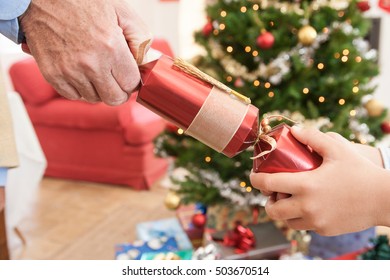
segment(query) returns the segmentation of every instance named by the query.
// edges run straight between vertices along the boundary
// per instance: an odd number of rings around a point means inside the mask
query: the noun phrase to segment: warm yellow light
[[[246,189],[247,192],[251,192],[252,191],[252,187],[248,186]]]
[[[356,110],[351,110],[350,112],[350,116],[352,116],[352,117],[356,116],[356,112],[357,114]]]
[[[349,53],[350,53],[348,49],[344,49],[342,53],[344,53],[342,54],[346,56],[349,55]]]
[[[246,46],[245,48],[245,52],[249,53],[250,51],[251,53],[251,47],[250,46]]]
[[[177,132],[180,136],[181,135],[184,133],[184,130],[180,128],[177,130]]]
[[[323,63],[319,63],[317,66],[318,69],[320,70],[324,69],[324,64]]]
[[[359,87],[357,86],[355,86],[352,88],[352,92],[356,94],[359,92]]]
[[[218,29],[214,29],[213,33],[214,35],[218,35],[219,34],[219,30]]]
[[[230,76],[229,76],[226,78],[227,82],[232,82],[233,78]]]
[[[246,182],[241,181],[243,182],[240,183],[240,187],[244,188],[245,186],[246,188]]]
[[[247,8],[244,6],[242,6],[240,10],[243,14],[244,13],[247,11]]]
[[[221,11],[220,15],[222,16],[220,17],[226,17],[227,16],[227,12],[225,11]]]
[[[323,33],[327,34],[329,32],[329,28],[325,27],[323,29]]]
[[[345,13],[343,12],[345,11],[339,11],[338,15],[339,17],[343,17]]]
[[[360,140],[360,143],[363,144],[367,144],[367,139],[364,139],[364,138]]]
[[[258,4],[254,4],[253,7],[254,12],[255,11],[259,10],[259,5]]]
[[[226,52],[232,53],[233,51],[233,47],[232,46],[228,46],[226,50],[228,51]]]
[[[353,82],[354,85],[358,85],[359,84],[359,80],[355,79]]]
[[[257,52],[256,50],[252,52],[252,55],[255,57],[259,55],[258,50]]]
[[[339,54],[341,53],[335,53],[334,56],[336,59],[339,59],[341,55]]]
[[[340,105],[344,105],[345,104],[345,100],[344,99],[340,99],[339,102]]]
[[[320,98],[319,96],[319,102],[322,103],[325,101],[325,97],[321,96]]]
[[[221,23],[219,26],[220,31],[221,30],[224,30],[226,28],[225,24]]]
[[[208,163],[212,162],[211,161],[211,157],[207,156],[206,158],[205,156],[205,161]]]
[[[274,91],[273,93],[272,91],[268,93],[268,97],[273,98],[275,96]]]
[[[347,56],[343,56],[341,59],[342,62],[347,62],[348,61],[348,57]]]
[[[359,63],[363,60],[362,59],[360,56],[357,56],[355,59],[356,62]]]
[[[267,81],[264,85],[265,88],[269,89],[271,86],[272,85],[268,82]]]
[[[309,93],[309,89],[308,88],[304,88],[303,91],[304,94],[308,94]]]
[[[258,87],[259,85],[260,87],[260,81],[256,80],[253,82],[254,86]]]
[[[269,24],[272,28],[274,26],[274,22],[272,21],[270,21]]]

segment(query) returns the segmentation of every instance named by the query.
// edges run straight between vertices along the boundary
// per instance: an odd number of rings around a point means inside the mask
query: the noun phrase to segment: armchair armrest
[[[137,93],[133,93],[128,102],[120,106],[118,114],[118,119],[120,126],[123,130],[125,139],[127,143],[134,145],[139,145],[151,142],[164,130],[166,126],[166,122],[160,117],[151,111],[140,104],[136,102],[136,97]]]

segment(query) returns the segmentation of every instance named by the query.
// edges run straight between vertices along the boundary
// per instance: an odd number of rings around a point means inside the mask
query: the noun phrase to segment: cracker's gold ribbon
[[[214,86],[218,87],[219,88],[227,93],[231,94],[237,98],[238,100],[242,101],[246,104],[251,104],[251,100],[247,97],[228,87],[224,84],[205,73],[200,70],[196,67],[180,58],[175,58],[174,61],[174,65],[184,72],[202,80],[209,83]]]
[[[280,120],[285,119],[295,124],[297,123],[297,122],[293,120],[282,115],[270,115],[272,116],[268,116],[261,121],[260,124],[259,134],[257,139],[254,145],[255,145],[259,142],[262,141],[266,143],[270,146],[270,150],[266,150],[255,156],[250,158],[253,160],[260,158],[274,151],[277,147],[277,143],[275,139],[267,134],[271,129],[270,125],[269,124],[272,119],[276,119]]]

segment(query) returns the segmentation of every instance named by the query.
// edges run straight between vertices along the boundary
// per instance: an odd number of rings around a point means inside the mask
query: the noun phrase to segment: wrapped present
[[[269,221],[270,220],[265,211],[264,207],[238,206],[222,204],[218,204],[220,205],[209,206],[207,210],[207,223],[206,227],[208,231],[219,231],[224,230],[233,229],[238,220],[242,225],[255,224]]]
[[[174,59],[164,56],[156,60],[140,66],[142,78],[142,83],[137,96],[137,101],[154,112],[184,130],[184,132],[217,151],[222,153],[229,157],[233,157],[251,146],[255,146],[254,165],[255,172],[293,172],[313,169],[321,163],[321,158],[315,153],[300,143],[290,134],[289,127],[284,125],[276,127],[272,131],[265,130],[269,125],[258,125],[259,109],[250,104],[250,99],[233,90],[180,59]]]
[[[278,259],[282,255],[289,251],[291,247],[291,244],[283,234],[280,229],[277,228],[273,222],[267,222],[254,225],[248,225],[248,229],[252,232],[256,243],[249,242],[247,247],[243,250],[234,246],[230,243],[226,246],[221,246],[220,250],[222,259],[227,259],[231,260],[238,259]],[[214,232],[211,237],[216,241],[219,241],[223,245],[227,237],[231,233],[231,230]]]
[[[169,252],[154,252],[146,253],[142,255],[141,260],[191,260],[192,258],[193,250],[179,250],[181,251]]]
[[[192,250],[193,247],[191,242],[186,234],[177,218],[167,218],[169,219],[164,219],[146,222],[140,223],[136,225],[137,238],[141,240],[147,241],[151,240],[155,238],[166,237],[170,237],[175,238],[179,250]]]
[[[194,204],[189,205],[183,205],[177,209],[176,214],[181,225],[184,230],[191,241],[194,248],[197,248],[203,245],[204,234],[206,223],[207,217],[205,209]]]
[[[138,240],[132,243],[118,244],[115,248],[115,258],[118,260],[140,260],[143,254],[148,253],[171,252],[178,251],[178,246],[175,238],[171,237],[170,238],[166,237],[161,237],[159,238],[153,238],[147,241]]]

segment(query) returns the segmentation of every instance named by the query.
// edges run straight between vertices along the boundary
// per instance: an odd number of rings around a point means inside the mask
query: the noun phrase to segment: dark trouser
[[[4,209],[5,203],[5,188],[0,186],[0,260],[7,260],[9,259],[9,255],[7,243],[6,232],[5,213]]]

